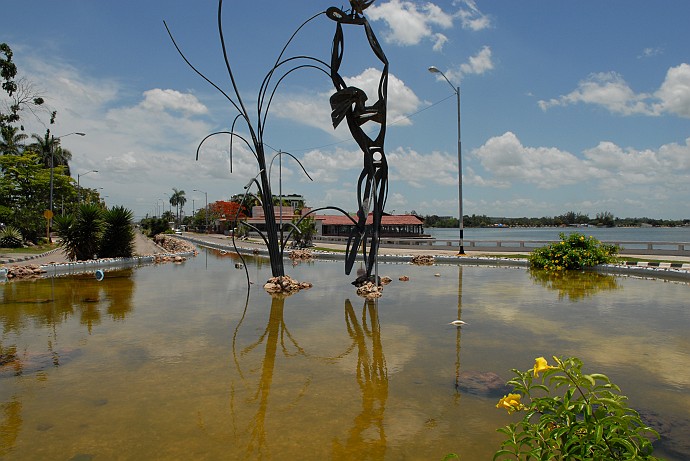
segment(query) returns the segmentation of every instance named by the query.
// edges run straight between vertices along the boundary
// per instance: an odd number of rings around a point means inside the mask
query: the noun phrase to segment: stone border
[[[0,259],[0,264],[9,264],[18,262],[29,261],[41,257],[48,256],[63,249],[59,247],[44,253],[41,253],[29,256],[25,256],[20,258]],[[1,272],[4,268],[0,268]]]

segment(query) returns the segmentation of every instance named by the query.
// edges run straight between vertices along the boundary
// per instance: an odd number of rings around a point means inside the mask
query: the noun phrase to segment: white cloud
[[[456,69],[450,69],[444,72],[446,76],[451,82],[456,81],[461,81],[465,75],[480,75],[494,69],[494,63],[492,57],[492,51],[489,46],[485,46],[478,52],[469,58],[468,62],[462,64]],[[440,76],[437,78],[441,79],[444,77]]]
[[[331,121],[329,99],[335,90],[331,90],[313,95],[295,94],[284,94],[276,96],[276,100],[271,107],[271,115],[293,120],[294,122],[317,128],[342,138],[351,138],[345,122],[341,123],[338,130],[334,130]],[[422,103],[414,92],[401,80],[394,75],[389,73],[388,80],[388,93],[387,123],[406,126],[412,123],[407,115],[416,112]],[[381,71],[373,68],[368,68],[358,75],[350,77],[344,77],[346,84],[362,89],[368,96],[367,104],[372,104],[377,100],[378,88],[381,76]],[[375,125],[370,123],[363,126],[367,129]],[[294,115],[301,114],[300,118]]]
[[[565,95],[547,100],[541,100],[537,103],[544,110],[557,106],[566,106],[581,103],[598,105],[613,113],[624,115],[630,115],[639,114],[653,116],[668,114],[676,115],[685,118],[690,118],[690,65],[683,63],[678,66],[670,68],[667,72],[665,80],[657,91],[652,94],[646,93],[636,93],[627,83],[620,74],[613,72],[605,72],[593,74],[579,83],[577,89]]]
[[[461,8],[457,14],[460,17],[463,28],[469,29],[475,31],[483,30],[491,27],[491,23],[490,18],[479,10],[474,0],[462,0],[461,4],[463,4],[465,8]]]
[[[452,13],[447,12],[434,3],[428,2],[420,4],[411,1],[399,0],[390,0],[389,2],[378,5],[373,5],[367,9],[366,14],[372,21],[383,20],[389,28],[383,35],[386,42],[404,46],[417,45],[426,40],[431,41],[434,51],[441,51],[448,39],[446,35],[437,30],[453,28],[453,22],[458,18],[463,28],[473,31],[479,31],[491,27],[491,22],[488,16],[482,13],[473,0],[462,0],[452,5],[460,5],[457,11]]]
[[[612,112],[624,115],[639,114],[651,114],[650,108],[644,101],[649,95],[635,93],[620,75],[614,72],[603,72],[590,75],[587,79],[579,82],[577,89],[566,95],[548,101],[540,100],[538,105],[544,110],[556,106],[565,106],[578,103],[582,103],[600,105]]]
[[[453,185],[458,183],[457,172],[457,156],[435,151],[429,154],[423,154],[411,149],[406,150],[400,147],[387,154],[387,158],[390,170],[390,181],[403,181],[416,188],[420,188],[427,187],[431,184],[446,185]],[[421,164],[425,167],[420,168]]]
[[[155,111],[163,111],[167,110],[176,111],[180,111],[190,115],[206,114],[208,110],[194,95],[182,93],[178,91],[170,89],[162,89],[156,88],[143,92],[144,98],[141,105],[144,109]]]
[[[419,44],[423,39],[432,39],[437,50],[447,38],[432,29],[438,27],[445,29],[452,27],[453,19],[452,15],[446,13],[439,7],[432,3],[418,4],[410,1],[398,0],[392,0],[380,5],[373,5],[367,9],[367,16],[372,20],[384,20],[390,29],[384,34],[384,39],[388,42],[406,46]]]
[[[569,200],[561,200],[560,205],[578,209],[620,209],[624,207],[631,209],[655,209],[672,198],[690,193],[690,138],[686,139],[684,144],[672,143],[663,145],[656,149],[639,150],[632,148],[623,148],[611,142],[600,142],[596,147],[583,151],[582,155],[575,155],[555,148],[524,146],[513,133],[508,132],[500,136],[491,138],[482,146],[472,152],[487,173],[488,181],[500,181],[510,184],[517,199],[524,192],[524,184],[533,184],[539,189],[544,188],[554,190],[554,194],[563,194],[567,186],[576,185],[584,195],[588,191],[597,190],[596,199],[576,200],[578,193]],[[496,204],[491,204],[492,209],[503,209]],[[538,207],[523,205],[534,210]]]
[[[660,47],[647,47],[643,49],[642,54],[638,55],[638,59],[654,57],[655,56],[663,54],[664,50]]]
[[[539,147],[535,148],[523,146],[517,136],[510,131],[500,136],[491,138],[482,146],[474,150],[471,154],[478,158],[485,169],[497,177],[499,181],[512,182],[525,182],[533,184],[540,188],[552,189],[568,184],[574,184],[585,180],[590,177],[592,172],[575,156],[567,152],[554,148]]]
[[[340,148],[336,148],[334,152],[330,152],[319,150],[314,150],[306,153],[300,160],[315,182],[322,183],[334,183],[338,181],[341,174],[346,170],[350,170],[361,169],[363,163],[361,150],[347,150]],[[356,175],[349,175],[355,178]]]
[[[667,73],[666,77],[660,88],[654,95],[661,101],[655,106],[657,111],[665,112],[677,115],[686,118],[690,118],[690,65],[684,63],[676,67],[670,68]]]

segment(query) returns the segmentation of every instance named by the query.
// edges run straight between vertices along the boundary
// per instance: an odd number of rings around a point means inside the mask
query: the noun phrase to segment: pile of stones
[[[285,275],[283,276],[273,277],[268,280],[264,286],[265,290],[272,295],[290,295],[304,289],[310,289],[313,285],[307,282],[300,282],[293,279],[289,276]]]
[[[186,258],[182,256],[178,255],[155,254],[157,255],[154,255],[154,259],[155,263],[165,263],[172,262],[178,264],[182,263],[182,262],[186,261]]]
[[[188,242],[174,237],[166,234],[157,234],[154,239],[155,243],[167,251],[171,253],[192,253],[196,254],[195,246]]]
[[[314,255],[309,250],[297,249],[296,250],[292,250],[289,254],[289,258],[294,261],[297,260],[305,261],[314,259]]]
[[[434,256],[432,255],[415,255],[417,256],[413,256],[411,260],[412,264],[423,265],[433,265],[434,263]]]
[[[18,278],[37,277],[46,272],[45,270],[38,265],[34,264],[28,264],[30,265],[18,266],[11,266],[7,267],[7,272],[6,277],[9,279],[14,278]]]
[[[357,287],[357,295],[364,298],[373,299],[381,297],[383,290],[383,286],[377,285],[370,281],[366,281],[361,285]]]

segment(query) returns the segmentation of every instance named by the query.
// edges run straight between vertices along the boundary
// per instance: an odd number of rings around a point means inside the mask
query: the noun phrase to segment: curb
[[[690,281],[690,263],[629,262],[619,264],[599,265],[589,269],[597,272],[615,275],[628,275],[680,281]],[[518,259],[487,257],[445,256],[434,256],[436,264],[467,264],[524,267],[529,267],[529,262],[524,259]],[[235,251],[232,245],[219,242],[212,242],[192,237],[181,237],[200,246],[225,251]],[[379,261],[390,263],[410,263],[413,255],[403,255],[379,254]],[[323,260],[345,260],[345,254],[341,252],[314,251],[315,258]],[[268,252],[265,248],[257,247],[251,248],[238,246],[236,250],[245,255],[256,255],[267,256]]]
[[[7,264],[19,262],[28,261],[41,257],[48,256],[52,254],[61,250],[61,248],[56,248],[47,252],[19,258],[0,259],[0,264]]]

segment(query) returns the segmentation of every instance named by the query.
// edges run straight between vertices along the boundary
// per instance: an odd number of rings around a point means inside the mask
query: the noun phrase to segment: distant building
[[[423,231],[423,220],[413,215],[383,215],[382,219],[380,237],[390,237],[405,238],[426,237]],[[321,225],[322,229],[319,235],[328,236],[349,236],[355,225],[352,222],[348,217],[341,215],[323,215],[318,217],[321,221]],[[367,225],[372,224],[374,216],[370,213],[367,219]]]

